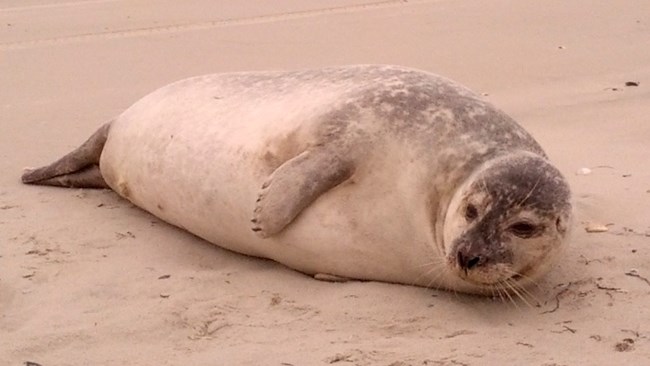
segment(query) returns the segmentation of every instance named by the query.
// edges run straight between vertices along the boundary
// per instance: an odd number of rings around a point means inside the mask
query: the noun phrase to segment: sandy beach
[[[381,365],[385,366],[518,365],[559,366],[588,365],[649,365],[650,361],[650,3],[646,0],[597,1],[467,0],[423,0],[245,1],[9,0],[0,2],[0,365],[97,365]],[[99,127],[152,90],[183,77],[227,71],[296,69],[359,63],[397,64],[431,71],[461,82],[512,116],[536,138],[569,181],[574,195],[576,220],[572,241],[555,269],[530,290],[529,304],[394,284],[367,282],[330,283],[318,281],[273,262],[232,253],[166,224],[108,190],[63,189],[20,184],[23,167],[45,165],[77,146]],[[606,232],[586,232],[589,225],[605,226]]]

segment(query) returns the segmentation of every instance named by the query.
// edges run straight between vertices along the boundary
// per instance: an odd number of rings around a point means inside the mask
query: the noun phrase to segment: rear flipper
[[[73,188],[110,188],[106,183],[101,175],[98,165],[92,165],[85,167],[78,171],[45,179],[32,183],[27,184],[33,184],[53,186]],[[28,171],[25,175],[29,174]]]
[[[85,142],[78,148],[51,164],[47,166],[35,169],[26,170],[22,177],[22,182],[26,184],[46,185],[75,188],[108,188],[99,170],[99,160],[108,135],[110,127],[110,123],[106,123],[101,127]]]

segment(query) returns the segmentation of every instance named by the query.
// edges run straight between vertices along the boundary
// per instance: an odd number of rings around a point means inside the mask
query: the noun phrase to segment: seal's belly
[[[308,273],[334,273],[356,278],[373,278],[367,273],[375,272],[377,278],[403,274],[406,278],[413,277],[408,271],[423,266],[413,265],[413,261],[426,261],[426,247],[422,243],[422,253],[412,249],[404,249],[403,243],[415,241],[426,242],[431,239],[411,237],[387,237],[377,232],[391,232],[406,235],[418,230],[403,230],[404,225],[414,225],[413,217],[384,217],[386,213],[405,212],[399,206],[402,200],[388,182],[367,179],[372,183],[344,184],[324,194],[311,205],[283,232],[273,238],[261,239],[251,231],[251,220],[257,196],[264,181],[278,166],[306,149],[309,143],[311,130],[318,122],[319,108],[326,108],[340,99],[339,91],[324,89],[316,96],[295,102],[300,93],[264,98],[251,109],[250,96],[226,95],[218,88],[202,88],[195,86],[172,93],[167,86],[136,103],[113,122],[101,159],[100,167],[105,180],[117,193],[158,217],[222,247],[245,254],[269,258]],[[397,230],[376,230],[378,224],[396,226]],[[385,265],[378,270],[376,263],[392,263],[394,268]],[[382,209],[375,207],[381,198]]]
[[[250,242],[255,239],[249,228],[257,192],[265,178],[273,169],[274,158],[290,159],[291,151],[274,152],[273,146],[267,146],[272,137],[290,134],[298,128],[297,123],[301,113],[299,109],[289,116],[280,116],[280,100],[265,106],[266,116],[258,115],[260,108],[245,108],[245,98],[221,97],[219,88],[184,88],[172,93],[169,86],[153,93],[132,106],[112,123],[110,133],[102,154],[100,166],[104,178],[111,188],[140,207],[171,223],[225,247],[248,254],[261,255]]]

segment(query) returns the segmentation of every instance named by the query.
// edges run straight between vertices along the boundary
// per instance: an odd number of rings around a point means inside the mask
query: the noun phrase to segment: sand
[[[229,1],[11,0],[0,3],[0,365],[21,365],[27,361],[43,365],[460,365],[641,365],[650,362],[650,72],[650,3],[646,0],[595,1],[471,0],[411,1]],[[79,144],[96,129],[146,93],[169,82],[192,75],[235,70],[288,69],[357,63],[392,63],[425,69],[451,77],[479,92],[516,119],[535,136],[572,184],[576,203],[575,236],[557,268],[534,288],[530,305],[408,286],[369,282],[330,283],[317,281],[275,263],[231,253],[165,224],[108,191],[59,189],[21,185],[19,178],[23,167],[48,163]],[[586,233],[588,223],[605,225],[608,232]],[[575,174],[586,167],[590,174]]]

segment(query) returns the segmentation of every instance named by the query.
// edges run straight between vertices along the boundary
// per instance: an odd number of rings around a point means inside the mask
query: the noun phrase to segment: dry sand
[[[236,1],[4,0],[0,4],[0,365],[20,365],[27,360],[44,365],[504,365],[647,365],[650,361],[650,147],[650,3],[646,0],[592,1],[474,0],[408,1]],[[230,253],[163,223],[108,191],[61,189],[20,185],[21,168],[48,163],[82,142],[94,130],[147,92],[174,80],[197,74],[237,70],[302,68],[355,63],[393,63],[425,69],[451,77],[480,92],[531,131],[573,185],[577,207],[576,234],[557,270],[540,282],[531,306],[414,287],[370,282],[329,283],[316,281],[275,263]],[[608,224],[608,233],[585,233],[585,222]],[[592,169],[589,175],[575,175],[583,167]],[[641,82],[638,86],[624,86],[627,81]]]

